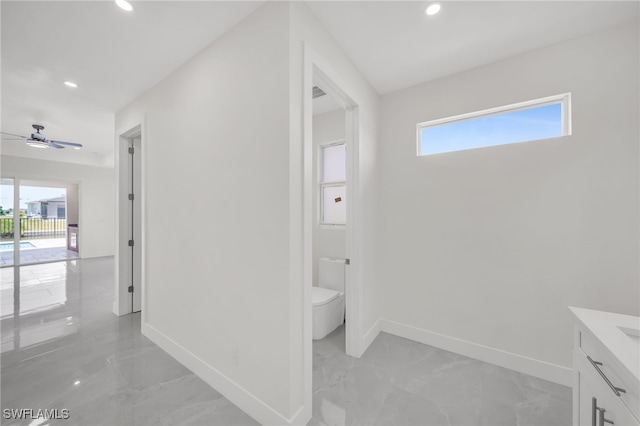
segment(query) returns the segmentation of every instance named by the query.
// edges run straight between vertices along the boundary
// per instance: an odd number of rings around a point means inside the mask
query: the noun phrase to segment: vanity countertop
[[[573,314],[595,338],[599,340],[604,346],[620,363],[636,381],[640,381],[640,317],[594,310],[574,307],[568,307]]]

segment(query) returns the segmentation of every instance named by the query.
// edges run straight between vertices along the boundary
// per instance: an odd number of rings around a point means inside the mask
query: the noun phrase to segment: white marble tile
[[[313,399],[313,418],[309,425],[353,424],[406,425],[566,425],[571,423],[571,389],[566,387],[385,333],[381,333],[364,355],[358,360],[344,354],[344,330],[342,326],[324,340],[314,342]]]
[[[384,426],[425,425],[450,425],[449,417],[441,408],[438,404],[421,397],[417,395],[403,390],[399,388],[393,387],[389,393],[375,421],[375,425]]]
[[[17,309],[4,314],[0,323],[2,332],[2,408],[68,408],[72,418],[39,425],[110,425],[254,425],[255,421],[141,334],[139,314],[116,317],[111,313],[113,260],[106,258],[21,267],[14,276],[5,267],[1,272],[4,286],[18,282],[18,297],[14,299],[12,287],[6,289]],[[522,374],[384,333],[380,334],[360,360],[346,356],[344,349],[344,327],[340,327],[324,339],[313,343],[313,416],[309,426],[345,425],[563,425],[571,423],[571,389]],[[46,303],[61,285],[64,289],[64,302]],[[21,304],[23,297],[39,308],[23,311]],[[31,421],[10,421],[2,424],[28,425]],[[22,284],[37,291],[23,292]]]
[[[141,334],[139,313],[116,318],[111,311],[113,284],[113,258],[94,259],[2,269],[3,286],[6,278],[18,284],[17,312],[2,317],[3,352],[1,357],[2,373],[2,408],[67,408],[71,419],[41,423],[45,425],[173,425],[190,424],[223,425],[256,425],[255,421]],[[63,302],[52,304],[49,300],[56,289],[64,289]],[[4,424],[29,425],[31,420],[2,422]],[[21,305],[27,300],[35,308],[24,312]]]

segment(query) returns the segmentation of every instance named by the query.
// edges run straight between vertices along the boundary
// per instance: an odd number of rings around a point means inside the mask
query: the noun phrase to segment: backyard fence
[[[20,239],[52,238],[60,238],[66,235],[66,218],[20,218]],[[10,217],[0,217],[0,238],[6,240],[14,238],[14,220]]]

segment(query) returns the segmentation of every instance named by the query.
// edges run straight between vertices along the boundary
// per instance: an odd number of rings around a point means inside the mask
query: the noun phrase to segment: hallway
[[[2,329],[2,409],[69,409],[69,420],[33,421],[29,419],[3,421],[2,425],[82,425],[256,425],[255,421],[140,333],[140,313],[116,317],[111,310],[113,295],[113,258],[106,257],[1,269],[2,287],[1,325]],[[312,425],[515,425],[565,425],[571,422],[571,389],[566,387],[388,334],[382,332],[361,359],[351,358],[344,353],[344,327],[340,327],[325,339],[314,342],[314,388]]]
[[[113,258],[108,257],[2,269],[2,409],[69,409],[69,419],[34,423],[29,419],[11,421],[3,420],[3,425],[152,425],[256,425],[250,417],[176,361],[140,333],[140,314],[117,317],[112,314],[113,286]],[[18,273],[20,285],[14,298],[14,271]]]

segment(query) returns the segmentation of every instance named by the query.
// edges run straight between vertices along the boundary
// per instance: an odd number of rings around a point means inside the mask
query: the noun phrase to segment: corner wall
[[[290,389],[291,337],[289,326],[297,319],[291,317],[290,285],[289,266],[290,241],[289,214],[289,118],[288,41],[289,13],[287,3],[267,2],[216,41],[137,100],[116,115],[116,129],[128,129],[128,123],[143,123],[146,217],[142,218],[146,236],[143,249],[146,254],[146,284],[143,303],[143,333],[261,423],[284,424],[293,414],[291,406],[299,407],[299,389]]]
[[[569,305],[640,316],[639,255],[639,133],[638,124],[639,64],[638,24],[580,38],[384,96],[381,105],[380,190],[378,272],[384,301],[382,317],[400,325],[410,335],[409,328],[430,332],[558,366],[571,366],[572,322]],[[573,135],[568,137],[421,157],[416,156],[416,123],[567,92],[572,92]]]

